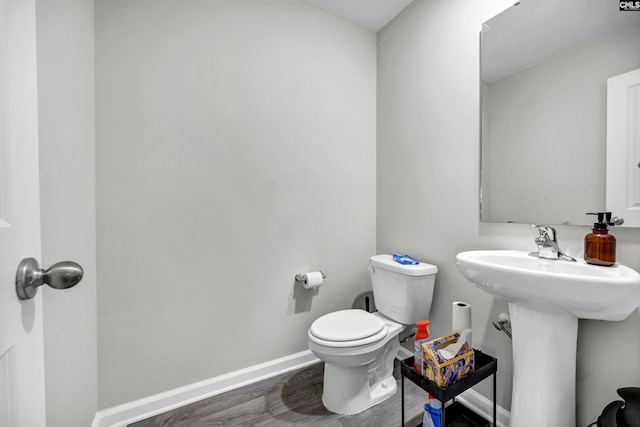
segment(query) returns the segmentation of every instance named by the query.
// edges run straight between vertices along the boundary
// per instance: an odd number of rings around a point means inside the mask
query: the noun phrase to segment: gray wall
[[[507,305],[490,297],[467,283],[455,267],[455,255],[462,250],[500,248],[532,250],[536,232],[528,225],[480,223],[478,211],[479,181],[479,130],[478,34],[492,2],[429,0],[415,0],[400,16],[378,33],[377,252],[396,250],[409,253],[439,266],[431,321],[433,335],[448,333],[451,322],[451,303],[455,300],[465,300],[473,306],[474,346],[499,357],[498,403],[509,410],[512,367],[510,341],[489,324],[501,311],[508,311]],[[640,317],[637,311],[623,322],[579,321],[577,375],[578,425],[587,425],[609,402],[617,399],[616,388],[640,384],[640,367],[636,361],[640,346],[640,338],[637,333]],[[618,239],[618,261],[640,271],[640,229],[616,229],[612,232]],[[575,257],[581,254],[583,236],[589,232],[588,227],[559,227],[559,239],[562,247]],[[613,359],[603,359],[600,349],[620,344],[623,354]],[[490,398],[490,385],[482,383],[476,389]]]
[[[85,427],[90,425],[97,408],[96,264],[95,211],[94,109],[94,65],[93,0],[38,0],[36,4],[39,116],[42,240],[42,253],[41,266],[45,268],[60,260],[72,260],[81,264],[86,272],[82,282],[70,290],[58,291],[45,286],[42,290],[44,297],[44,320],[47,423],[48,427]]]
[[[376,35],[296,0],[266,2],[262,0],[207,1],[193,0],[98,0],[96,4],[96,135],[98,268],[101,274],[98,303],[99,407],[104,408],[308,349],[306,333],[312,321],[326,312],[349,307],[357,296],[371,287],[364,267],[375,250],[375,217]],[[325,286],[314,292],[293,287],[295,273],[321,269],[328,275]]]
[[[376,37],[315,9],[291,1],[265,7],[263,2],[96,1],[98,121],[97,172],[100,287],[99,357],[96,353],[96,289],[93,160],[93,1],[87,0],[38,1],[38,41],[43,238],[43,265],[70,258],[82,263],[87,274],[80,286],[60,293],[44,288],[48,419],[49,426],[86,426],[96,409],[96,357],[100,367],[100,408],[110,406],[306,349],[306,330],[315,317],[350,305],[356,295],[369,289],[369,281],[362,267],[371,253],[393,251],[408,252],[439,266],[432,318],[432,334],[448,333],[452,300],[464,300],[473,304],[474,345],[499,357],[499,404],[510,408],[511,343],[488,324],[508,307],[467,284],[454,266],[455,253],[468,249],[497,248],[532,249],[535,232],[526,225],[481,224],[478,220],[478,35],[480,24],[512,1],[448,2],[441,0],[417,0],[378,36],[378,154],[375,147]],[[615,396],[616,387],[640,384],[638,312],[621,322],[580,321],[578,348],[578,421],[584,426]],[[615,229],[619,261],[640,271],[640,230]],[[323,268],[330,278],[315,296],[294,289],[294,273]],[[560,227],[561,245],[571,254],[579,256],[586,227]],[[626,354],[603,363],[600,348],[621,345]],[[477,390],[490,395],[484,383]]]

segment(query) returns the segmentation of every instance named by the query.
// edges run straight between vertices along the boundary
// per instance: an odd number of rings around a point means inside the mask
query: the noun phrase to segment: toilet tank
[[[420,320],[429,318],[432,302],[437,266],[421,262],[415,265],[404,265],[394,261],[392,255],[383,254],[370,257],[370,267],[375,305],[378,311],[387,317],[397,322],[407,325],[412,324]]]

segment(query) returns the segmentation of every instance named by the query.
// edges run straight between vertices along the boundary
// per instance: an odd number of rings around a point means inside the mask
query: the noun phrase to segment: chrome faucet
[[[563,253],[559,247],[556,239],[557,235],[556,229],[550,226],[533,224],[532,227],[537,227],[539,232],[539,236],[535,238],[535,242],[538,246],[538,251],[529,253],[530,256],[534,256],[540,258],[569,261],[576,262],[576,259]]]

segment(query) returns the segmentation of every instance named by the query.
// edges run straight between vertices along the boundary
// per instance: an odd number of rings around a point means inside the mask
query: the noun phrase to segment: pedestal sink
[[[640,273],[622,265],[607,267],[588,265],[582,259],[575,262],[545,259],[529,256],[527,252],[503,250],[465,251],[457,255],[457,266],[465,278],[477,287],[499,299],[508,301],[513,335],[513,383],[511,417],[511,427],[541,426],[550,427],[575,426],[575,390],[577,329],[579,318],[615,321],[624,319],[640,306]]]

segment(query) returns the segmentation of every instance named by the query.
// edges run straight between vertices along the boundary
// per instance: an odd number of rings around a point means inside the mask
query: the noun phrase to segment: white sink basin
[[[479,288],[491,294],[497,298],[516,303],[532,309],[559,313],[563,312],[579,318],[615,321],[626,319],[640,304],[640,273],[622,265],[607,267],[590,265],[581,260],[574,262],[544,259],[529,256],[527,252],[503,250],[466,251],[457,255],[457,265],[465,278]]]
[[[575,426],[575,385],[578,318],[605,320],[623,320],[640,306],[640,273],[622,265],[607,267],[588,265],[582,259],[575,262],[541,259],[520,251],[488,250],[463,252],[457,255],[457,264],[464,277],[477,287],[499,299],[508,301],[513,337],[513,385],[510,423],[511,427],[532,426],[559,427]]]

